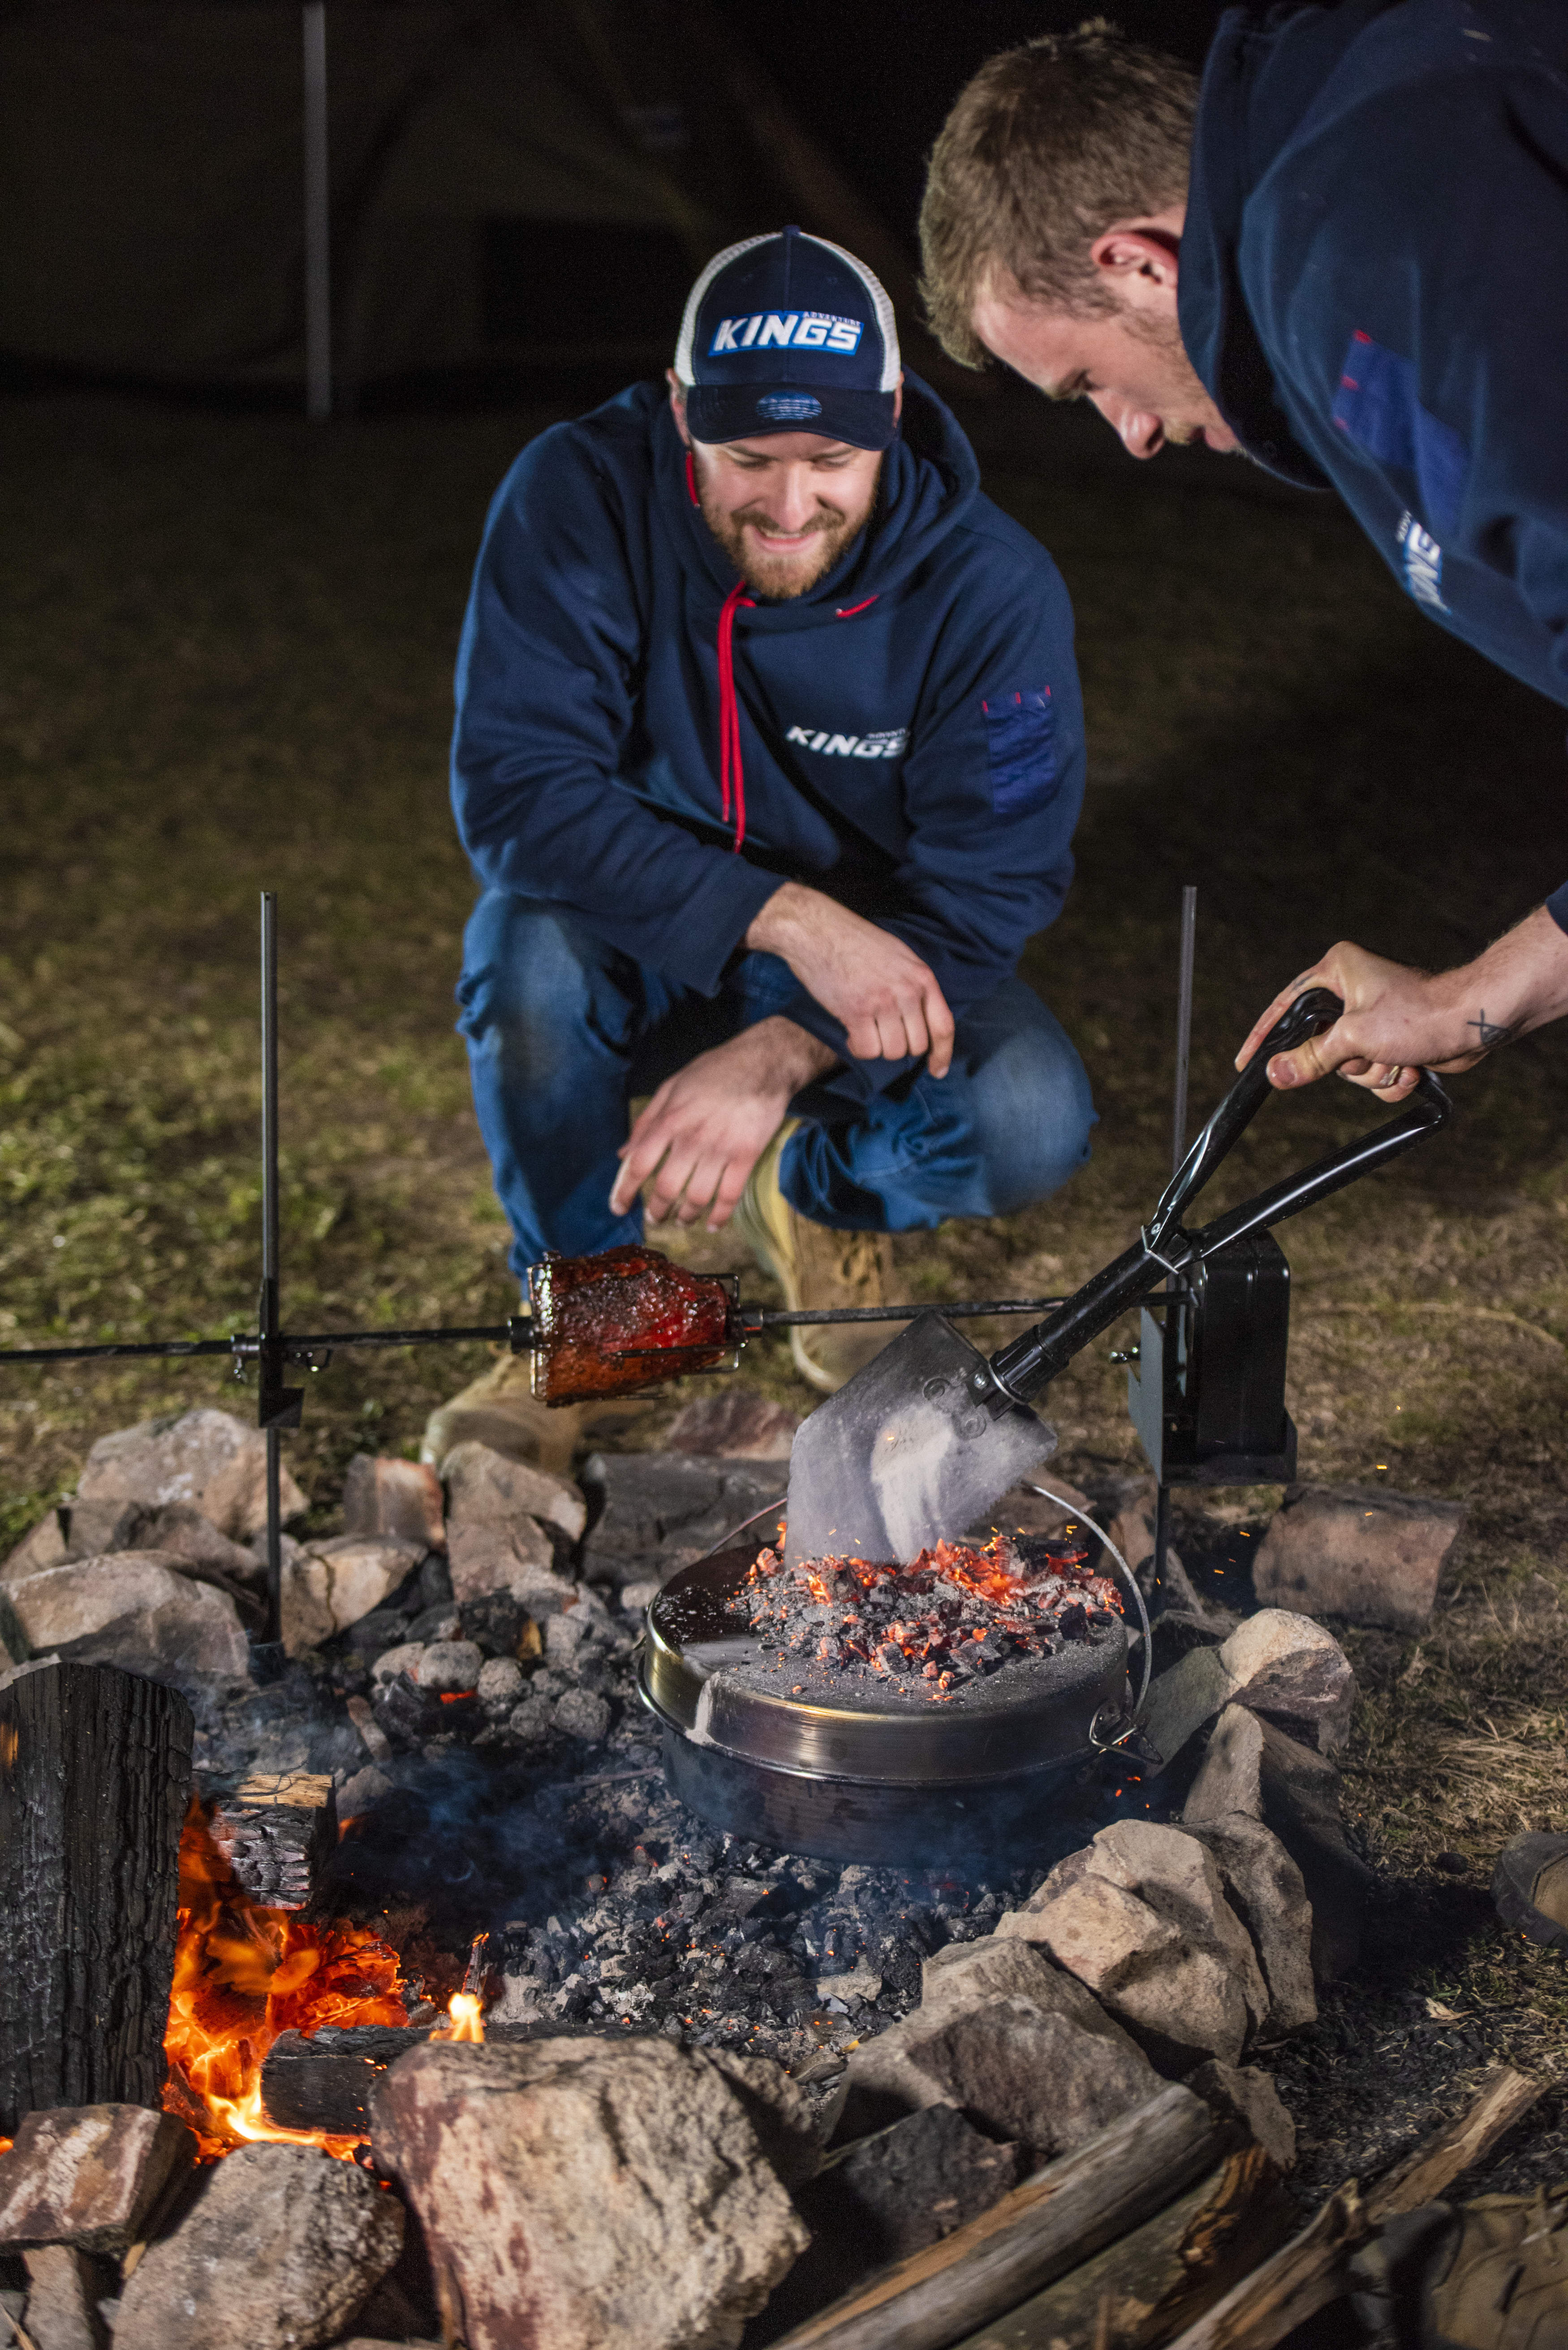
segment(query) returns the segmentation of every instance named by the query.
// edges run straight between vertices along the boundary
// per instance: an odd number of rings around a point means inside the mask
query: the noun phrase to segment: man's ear
[[[1162,224],[1146,222],[1134,224],[1116,224],[1101,234],[1090,245],[1090,262],[1127,307],[1172,317],[1176,316],[1179,276],[1179,231],[1172,232]]]
[[[674,369],[666,369],[666,377],[670,389],[670,406],[678,431],[684,444],[690,449],[691,445],[691,437],[687,426],[685,409],[685,388]]]

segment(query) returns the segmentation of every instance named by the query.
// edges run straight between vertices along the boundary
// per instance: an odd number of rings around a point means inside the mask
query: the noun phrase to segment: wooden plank
[[[1129,2231],[1208,2172],[1228,2142],[1205,2105],[1188,2090],[1172,2084],[936,2245],[893,2266],[781,2339],[774,2350],[946,2350]]]
[[[1270,2160],[1255,2144],[1231,2156],[1167,2209],[1013,2310],[965,2338],[958,2350],[1051,2350],[1051,2345],[1104,2343],[1104,2350],[1150,2350],[1217,2302],[1262,2255],[1289,2238],[1296,2214]]]
[[[1305,2230],[1257,2269],[1177,2339],[1169,2350],[1272,2350],[1294,2326],[1346,2293],[1348,2256],[1372,2228],[1439,2197],[1452,2182],[1490,2150],[1542,2092],[1542,2085],[1503,2066],[1490,2072],[1459,2119],[1437,2131],[1362,2201],[1355,2182],[1348,2182],[1328,2199]]]
[[[158,2106],[165,2072],[163,2043],[174,1957],[180,1835],[190,1792],[193,1720],[179,1692],[111,1666],[55,1661],[25,1672],[0,1693],[0,1915],[5,1921],[5,1965],[0,1969],[0,2135],[14,2137],[20,2116],[32,2110],[106,2104]]]
[[[1368,2191],[1366,2214],[1373,2226],[1441,2197],[1449,2184],[1486,2155],[1542,2094],[1544,2084],[1505,2065],[1491,2069],[1462,2115],[1423,2144]]]

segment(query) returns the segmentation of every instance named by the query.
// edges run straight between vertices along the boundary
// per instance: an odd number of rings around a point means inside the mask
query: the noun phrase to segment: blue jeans
[[[679,985],[609,947],[566,908],[493,890],[482,896],[468,926],[459,996],[478,1119],[514,1239],[509,1263],[519,1276],[549,1248],[574,1256],[642,1239],[641,1206],[618,1218],[608,1208],[631,1097],[649,1092],[698,1055],[781,1008],[795,989],[786,965],[770,954],[745,954],[713,999]],[[1050,1194],[1087,1160],[1095,1113],[1085,1070],[1061,1025],[1027,984],[1012,977],[959,1020],[951,1069],[939,1082],[919,1060],[876,1090],[862,1066],[847,1062],[805,1089],[790,1107],[802,1122],[780,1155],[783,1194],[806,1219],[834,1229],[880,1232],[933,1229],[949,1217],[1008,1214]]]

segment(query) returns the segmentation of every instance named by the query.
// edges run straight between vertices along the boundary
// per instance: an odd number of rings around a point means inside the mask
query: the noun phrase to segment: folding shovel
[[[924,1312],[837,1393],[816,1408],[794,1435],[788,1487],[786,1558],[792,1562],[834,1555],[906,1563],[939,1539],[957,1537],[989,1511],[1009,1486],[1055,1451],[1057,1435],[1028,1405],[1078,1352],[1123,1312],[1231,1244],[1327,1197],[1447,1124],[1452,1110],[1446,1090],[1428,1071],[1394,1118],[1358,1141],[1342,1147],[1192,1232],[1179,1222],[1268,1095],[1267,1061],[1328,1029],[1344,1007],[1331,991],[1314,988],[1300,996],[1272,1029],[1199,1136],[1136,1243],[1045,1318],[987,1360],[940,1312]]]

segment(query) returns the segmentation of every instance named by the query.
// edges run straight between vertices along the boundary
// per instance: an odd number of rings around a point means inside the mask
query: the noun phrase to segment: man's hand
[[[781,1124],[795,1092],[836,1063],[834,1052],[785,1017],[774,1016],[757,1024],[723,1045],[700,1055],[659,1088],[640,1114],[619,1154],[623,1164],[609,1198],[612,1213],[624,1215],[649,1178],[653,1179],[647,1202],[649,1218],[658,1225],[671,1217],[688,1226],[707,1211],[707,1229],[716,1231],[728,1221],[754,1164]]]
[[[764,905],[745,933],[747,948],[778,954],[818,1003],[846,1026],[850,1054],[858,1060],[926,1055],[932,1076],[944,1077],[950,1064],[954,1020],[931,970],[902,941],[805,886],[786,881]]]
[[[1281,992],[1259,1019],[1237,1056],[1236,1066],[1245,1066],[1269,1030],[1299,995],[1313,986],[1326,986],[1341,998],[1345,1010],[1329,1030],[1293,1052],[1276,1055],[1267,1066],[1270,1084],[1282,1088],[1305,1085],[1334,1072],[1395,1102],[1411,1092],[1425,1066],[1447,1074],[1469,1069],[1497,1046],[1568,1013],[1568,939],[1542,907],[1469,965],[1436,975],[1400,966],[1343,941]]]

